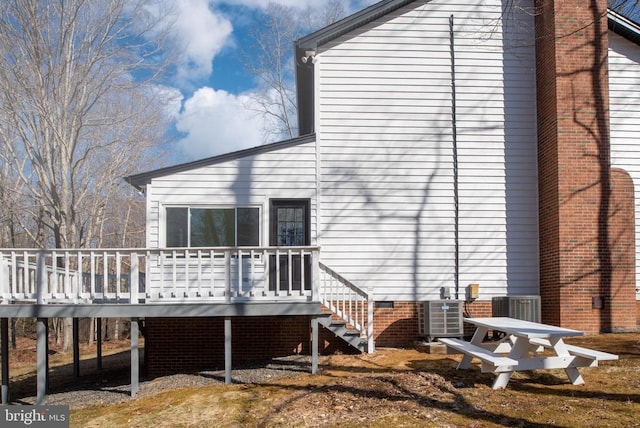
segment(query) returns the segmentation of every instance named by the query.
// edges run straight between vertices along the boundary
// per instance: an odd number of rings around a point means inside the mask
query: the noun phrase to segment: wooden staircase
[[[319,293],[321,303],[331,312],[331,316],[318,320],[321,325],[355,349],[361,352],[372,353],[376,350],[373,338],[373,300],[372,293],[362,290],[320,262],[320,276]]]
[[[329,317],[319,319],[319,324],[331,332],[337,337],[343,340],[353,348],[361,352],[368,353],[368,341],[367,337],[363,337],[360,332],[352,328],[348,328],[346,321],[338,321]]]

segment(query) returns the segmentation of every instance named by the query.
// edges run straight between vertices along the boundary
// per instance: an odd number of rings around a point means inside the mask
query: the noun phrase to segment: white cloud
[[[286,6],[322,8],[330,0],[164,0],[172,5],[173,15],[172,34],[183,48],[177,60],[178,71],[174,84],[184,91],[205,84],[197,90],[185,101],[174,94],[173,103],[167,107],[175,111],[175,128],[186,136],[178,142],[182,158],[188,160],[202,158],[260,145],[265,142],[265,129],[273,129],[274,124],[265,123],[265,119],[250,110],[251,98],[246,94],[234,94],[212,88],[210,83],[204,83],[212,77],[214,57],[225,47],[233,47],[233,25],[220,11],[220,6],[244,6],[252,8],[265,8],[270,1]],[[367,6],[377,0],[352,0],[345,4],[349,13]],[[185,102],[178,106],[176,102]]]
[[[178,66],[178,78],[187,81],[208,77],[212,72],[212,62],[214,58],[224,47],[228,43],[233,30],[233,25],[227,18],[211,9],[208,0],[179,0],[174,3],[174,11],[172,31],[182,49],[181,56]]]
[[[157,98],[164,106],[164,112],[168,120],[173,121],[171,122],[178,120],[180,116],[180,111],[182,106],[182,102],[184,97],[178,89],[170,86],[162,85],[154,85],[149,89],[155,94]]]
[[[199,88],[185,103],[182,111],[176,123],[176,127],[179,131],[188,134],[179,143],[180,148],[185,157],[191,159],[197,159],[260,145],[264,143],[264,120],[246,108],[251,99],[246,95],[234,95],[222,90],[217,90],[207,87]]]
[[[225,0],[213,0],[213,3],[235,5],[241,5],[249,7],[260,8],[266,8],[269,3],[273,3],[278,4],[285,6],[290,6],[303,8],[311,5],[324,4],[328,0],[231,0],[233,1]]]
[[[185,84],[208,78],[213,72],[212,64],[215,57],[224,48],[233,44],[232,34],[234,29],[232,22],[218,9],[221,4],[232,6],[245,6],[251,8],[266,8],[270,2],[302,9],[308,7],[319,9],[325,7],[329,0],[182,0],[164,0],[171,12],[167,18],[171,23],[171,33],[180,47],[179,58],[177,58],[177,81],[181,84]],[[345,5],[349,14],[378,0],[352,0]]]

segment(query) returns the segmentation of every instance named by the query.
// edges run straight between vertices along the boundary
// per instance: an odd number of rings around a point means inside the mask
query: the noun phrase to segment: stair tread
[[[334,313],[330,316],[329,314],[325,317],[318,320],[319,324],[331,332],[337,337],[342,339],[351,347],[361,352],[367,352],[369,342],[367,338],[362,336],[362,332],[352,326],[347,320],[339,319],[338,314]]]

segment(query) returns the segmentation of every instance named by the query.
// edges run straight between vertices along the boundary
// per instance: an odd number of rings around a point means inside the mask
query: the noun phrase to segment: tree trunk
[[[15,350],[17,346],[16,341],[16,319],[12,317],[10,322],[11,328],[11,338],[10,336],[11,344],[11,348]]]
[[[61,323],[62,327],[63,344],[62,348],[62,352],[65,353],[71,352],[73,348],[73,318],[64,318]]]
[[[91,317],[93,318],[90,318],[88,338],[88,342],[89,346],[94,344],[94,340],[96,325],[95,318]]]

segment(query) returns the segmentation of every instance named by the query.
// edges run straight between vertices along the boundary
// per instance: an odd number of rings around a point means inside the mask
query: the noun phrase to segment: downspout
[[[449,19],[450,46],[451,66],[451,85],[452,107],[452,144],[453,172],[454,226],[454,271],[455,299],[459,300],[459,208],[458,185],[458,165],[457,142],[456,102],[456,84],[455,61],[454,23],[454,15],[451,15]]]

